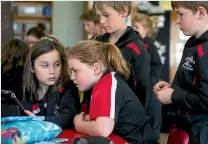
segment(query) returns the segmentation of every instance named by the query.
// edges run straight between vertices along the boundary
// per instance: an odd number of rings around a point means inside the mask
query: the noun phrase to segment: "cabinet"
[[[14,36],[15,38],[19,38],[25,40],[25,37],[28,30],[33,27],[40,23],[44,24],[46,27],[46,32],[50,34],[54,33],[53,32],[52,29],[53,31],[53,1],[14,1],[13,4],[14,9],[13,16],[13,21],[14,19],[13,26]]]

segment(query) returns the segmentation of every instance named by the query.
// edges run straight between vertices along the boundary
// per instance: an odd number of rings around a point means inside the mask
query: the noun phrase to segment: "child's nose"
[[[100,20],[100,24],[105,24],[107,22],[105,20],[101,15]]]
[[[54,74],[55,72],[55,68],[54,67],[50,67],[49,72],[50,74]]]
[[[178,16],[176,19],[176,24],[180,24],[180,18]]]

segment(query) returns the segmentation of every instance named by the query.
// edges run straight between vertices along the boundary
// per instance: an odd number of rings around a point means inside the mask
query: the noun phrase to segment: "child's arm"
[[[116,105],[115,106],[116,87],[115,88],[116,84],[114,80],[113,82],[114,76],[110,73],[105,76],[105,78],[97,82],[93,89],[90,103],[89,116],[90,121],[86,121],[85,119],[86,115],[82,113],[78,115],[74,118],[74,124],[77,131],[88,135],[95,136],[105,136],[105,137],[109,136],[112,132],[113,131],[118,114],[115,113]]]
[[[64,94],[63,92],[62,97],[59,104],[59,108],[60,110],[58,114],[56,115],[50,116],[46,116],[46,121],[49,121],[57,124],[63,128],[65,127],[69,128],[73,127],[73,120],[77,113],[78,114],[80,111],[80,103],[79,98],[78,91],[74,85],[72,85],[71,88],[67,89],[64,89]]]
[[[161,61],[157,48],[154,44],[152,40],[151,42],[149,39],[149,48],[146,49],[149,51],[151,61],[150,59],[150,71],[151,81],[155,83],[158,82],[158,81],[160,78],[163,65],[161,62]]]
[[[208,66],[207,68],[208,60],[208,47],[204,47],[202,50],[202,53],[198,54],[198,68],[199,76],[197,79],[199,80],[199,84],[197,85],[198,89],[198,90],[197,94],[194,94],[176,87],[172,95],[172,100],[173,102],[186,108],[188,112],[199,113],[203,113],[208,111]]]
[[[79,114],[74,118],[74,123],[76,131],[92,136],[99,136],[108,137],[112,132],[114,128],[114,124],[115,124],[114,120],[108,117],[99,117],[94,120],[89,121],[85,121],[84,116],[85,118],[85,114],[83,112]]]
[[[133,65],[133,75],[135,79],[136,83],[136,87],[135,88],[136,94],[140,100],[143,106],[146,108],[147,101],[149,96],[150,86],[150,57],[148,51],[145,49],[143,52],[142,50],[140,54],[133,53],[133,62],[134,60],[132,67]]]

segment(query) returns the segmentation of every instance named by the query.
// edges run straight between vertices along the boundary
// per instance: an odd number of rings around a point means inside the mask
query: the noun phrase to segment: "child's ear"
[[[100,74],[101,70],[101,65],[99,63],[95,63],[93,66],[93,70],[95,75],[96,75]]]
[[[31,66],[31,72],[34,73],[35,73],[34,68],[35,67]]]
[[[204,7],[200,6],[201,7],[198,7],[199,16],[198,19],[201,20],[207,15],[207,11],[206,10]]]
[[[124,6],[124,8],[122,12],[121,13],[122,17],[125,17],[123,18],[128,17],[129,9],[127,6]]]

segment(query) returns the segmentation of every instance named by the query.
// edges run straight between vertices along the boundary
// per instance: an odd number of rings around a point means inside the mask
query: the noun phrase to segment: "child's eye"
[[[55,64],[55,67],[59,67],[61,64],[62,63],[59,63]]]
[[[76,73],[77,71],[78,70],[74,70],[72,71]]]
[[[178,13],[178,15],[183,16],[183,14],[182,13]]]
[[[45,68],[49,65],[45,64],[43,65],[40,66],[44,68]]]
[[[109,17],[111,15],[107,14],[105,15],[103,16],[105,17]]]

